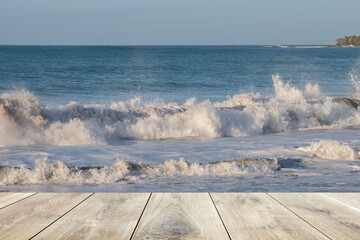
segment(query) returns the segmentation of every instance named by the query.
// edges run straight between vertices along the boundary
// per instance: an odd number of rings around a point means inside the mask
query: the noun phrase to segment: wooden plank
[[[0,209],[5,207],[16,202],[28,197],[35,194],[36,193],[24,193],[6,192],[1,192],[0,195]]]
[[[34,239],[50,239],[54,236],[58,239],[130,239],[131,235],[132,234],[150,195],[150,193],[95,193],[93,196],[60,219],[55,223],[35,237]]]
[[[360,208],[360,193],[326,193],[326,194],[339,200],[349,204],[355,207]]]
[[[75,206],[92,194],[90,193],[40,193],[0,210],[0,235],[2,239],[28,239],[36,234]]]
[[[210,193],[216,206],[232,239],[328,239],[327,237],[307,223],[273,199],[264,193]]]
[[[360,239],[360,209],[347,204],[321,193],[271,193],[270,195],[279,201],[309,223],[333,239]]]
[[[219,239],[223,240],[229,238],[218,214],[211,200],[210,196],[206,193],[153,193],[136,230],[133,239]]]

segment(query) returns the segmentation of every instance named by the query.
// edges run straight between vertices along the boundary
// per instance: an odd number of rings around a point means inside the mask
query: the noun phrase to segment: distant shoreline
[[[360,36],[353,35],[351,36],[346,36],[342,38],[337,39],[335,45],[331,45],[328,47],[360,47]]]

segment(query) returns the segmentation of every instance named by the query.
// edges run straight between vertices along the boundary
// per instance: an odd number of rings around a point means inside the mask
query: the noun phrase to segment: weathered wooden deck
[[[126,239],[351,239],[360,239],[360,193],[0,193],[0,239]]]

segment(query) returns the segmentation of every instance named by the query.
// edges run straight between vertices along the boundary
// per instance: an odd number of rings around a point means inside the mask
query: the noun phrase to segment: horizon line
[[[328,46],[333,44],[0,44],[0,46]]]

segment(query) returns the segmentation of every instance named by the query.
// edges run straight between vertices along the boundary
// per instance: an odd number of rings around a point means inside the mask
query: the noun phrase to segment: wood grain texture
[[[7,192],[3,192],[1,193],[0,194],[0,209],[5,207],[16,202],[20,200],[28,197],[35,194],[36,193],[19,193]]]
[[[349,204],[360,209],[360,193],[326,193],[326,195],[328,195],[337,199],[344,202]]]
[[[279,201],[312,225],[333,239],[360,239],[360,209],[347,204],[321,193],[270,193],[270,195]]]
[[[38,235],[33,239],[50,239],[54,236],[58,239],[130,239],[131,235],[132,234],[150,195],[150,193],[96,193],[90,198],[81,204]]]
[[[232,239],[277,239],[328,239],[327,237],[307,223],[273,199],[264,193],[210,193],[218,210]]]
[[[151,197],[142,217],[136,230],[133,239],[219,239],[223,240],[229,238],[218,214],[211,200],[210,196],[206,193],[154,193]]]
[[[68,211],[86,198],[92,194],[90,193],[40,193],[0,210],[0,233],[1,239],[28,239],[36,234]]]

